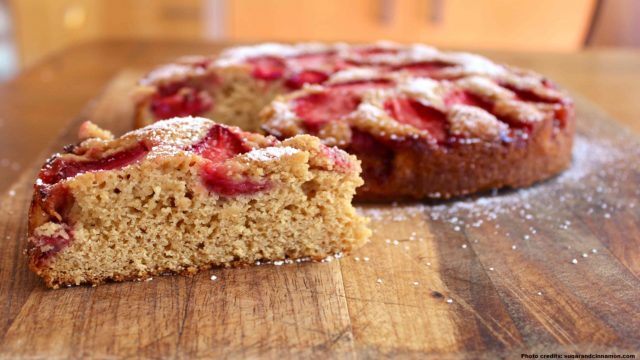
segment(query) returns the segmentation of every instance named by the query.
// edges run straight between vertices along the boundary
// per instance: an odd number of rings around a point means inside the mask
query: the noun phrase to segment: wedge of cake
[[[80,129],[81,142],[50,158],[40,172],[35,185],[29,220],[28,254],[31,268],[50,287],[146,278],[163,273],[191,273],[214,266],[226,266],[266,261],[309,258],[320,259],[357,248],[366,242],[370,234],[365,220],[357,214],[351,203],[356,188],[362,184],[359,160],[341,150],[323,145],[317,138],[307,135],[293,137],[282,142],[272,138],[246,132],[201,118],[177,118],[160,122],[113,139],[110,133],[86,122]]]

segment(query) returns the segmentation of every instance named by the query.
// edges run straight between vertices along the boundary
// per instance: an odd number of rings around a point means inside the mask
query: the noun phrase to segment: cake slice
[[[340,253],[345,253],[364,244],[370,235],[365,218],[358,216],[351,203],[356,188],[362,184],[360,164],[356,158],[336,148],[325,146],[314,136],[304,135],[280,141],[200,118],[177,118],[158,122],[115,139],[111,134],[88,122],[80,128],[81,142],[50,158],[40,172],[35,185],[29,220],[28,254],[31,268],[50,287],[148,278],[166,272],[193,274],[200,269],[268,261],[307,258],[317,260]]]

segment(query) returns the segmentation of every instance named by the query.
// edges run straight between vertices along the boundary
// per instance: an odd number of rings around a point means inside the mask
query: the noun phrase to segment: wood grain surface
[[[520,353],[640,354],[640,140],[587,102],[578,98],[578,132],[572,168],[561,176],[525,190],[509,191],[446,202],[386,204],[359,206],[359,210],[372,219],[373,241],[350,256],[329,262],[279,266],[267,265],[237,269],[216,269],[191,277],[169,276],[146,281],[48,291],[27,268],[24,254],[27,210],[34,178],[43,158],[74,140],[79,122],[88,118],[120,134],[129,128],[130,109],[123,100],[131,84],[141,75],[142,69],[122,64],[118,70],[100,72],[92,82],[108,83],[100,95],[56,135],[50,131],[53,144],[32,144],[41,150],[0,197],[0,325],[0,358],[248,358],[309,357],[356,358],[397,357],[428,358],[520,358]],[[51,108],[51,113],[60,116],[72,110]]]

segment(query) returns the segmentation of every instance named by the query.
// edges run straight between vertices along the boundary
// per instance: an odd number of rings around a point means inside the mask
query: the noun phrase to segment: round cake
[[[166,117],[189,115],[203,115],[250,130],[259,128],[281,139],[304,133],[318,136],[325,144],[338,146],[357,156],[362,162],[365,185],[358,189],[357,198],[361,200],[384,200],[444,198],[497,188],[526,186],[557,174],[569,165],[574,128],[574,112],[572,100],[552,82],[536,73],[494,63],[483,57],[467,53],[445,52],[427,46],[380,43],[375,45],[315,44],[285,45],[267,44],[229,49],[217,57],[190,57],[160,68],[141,81],[136,93],[137,106],[136,123],[141,126]]]

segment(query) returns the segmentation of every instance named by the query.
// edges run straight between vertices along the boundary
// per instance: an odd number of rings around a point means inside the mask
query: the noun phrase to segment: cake
[[[80,142],[51,157],[42,168],[36,182],[29,216],[28,251],[30,267],[50,287],[140,279],[166,273],[193,273],[210,267],[305,259],[318,260],[350,251],[364,244],[370,235],[365,219],[357,214],[351,203],[356,188],[362,184],[360,163],[356,158],[337,148],[324,145],[315,137],[308,135],[296,136],[283,141],[219,124],[203,118],[177,118],[158,122],[114,139],[110,133],[88,122],[79,129]]]
[[[318,44],[281,45],[269,44],[232,48],[215,57],[192,57],[161,67],[142,80],[135,92],[137,105],[136,124],[143,125],[177,112],[202,114],[252,130],[259,128],[280,139],[302,134],[316,135],[327,145],[340,147],[357,156],[362,162],[365,185],[357,190],[359,200],[384,200],[447,198],[491,189],[524,187],[553,176],[570,165],[574,128],[574,107],[571,99],[551,81],[536,73],[494,63],[483,57],[468,53],[444,52],[428,46],[379,43],[370,45]]]

